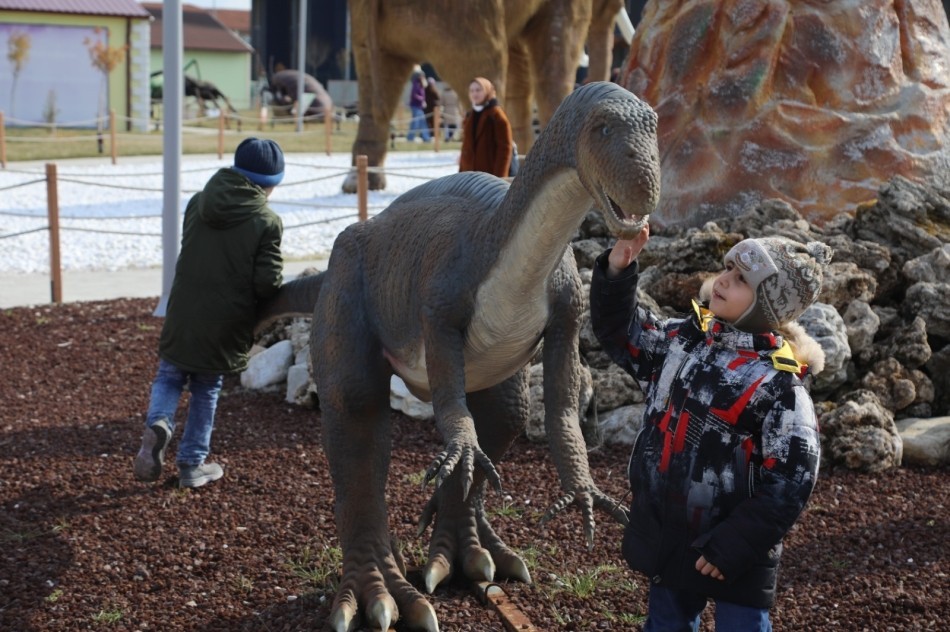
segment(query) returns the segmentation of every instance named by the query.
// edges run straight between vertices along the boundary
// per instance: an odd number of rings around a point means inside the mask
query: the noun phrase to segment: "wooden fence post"
[[[433,135],[434,151],[438,153],[440,148],[441,132],[440,128],[441,126],[441,106],[436,106],[433,111]]]
[[[357,168],[358,174],[357,183],[358,215],[359,221],[367,221],[368,217],[368,157],[365,155],[357,155]]]
[[[113,165],[117,164],[117,149],[116,118],[115,109],[110,109],[109,117],[110,133],[110,137],[111,157]]]
[[[225,114],[223,108],[219,112],[218,129],[217,148],[218,160],[223,158],[224,145]]]
[[[324,113],[325,123],[326,147],[327,156],[332,155],[332,133],[333,117],[334,113],[331,107],[328,114],[327,112]]]
[[[50,248],[51,296],[52,303],[62,303],[62,278],[60,254],[59,218],[58,197],[57,168],[55,163],[46,163],[47,197],[49,230]]]

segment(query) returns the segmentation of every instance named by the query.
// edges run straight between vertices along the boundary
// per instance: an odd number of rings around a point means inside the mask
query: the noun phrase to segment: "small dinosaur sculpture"
[[[441,178],[407,191],[374,219],[347,227],[335,241],[326,272],[285,284],[276,297],[262,309],[259,330],[279,316],[312,314],[311,355],[323,422],[323,440],[335,489],[335,514],[343,555],[343,574],[329,623],[338,632],[353,630],[362,618],[385,631],[399,617],[412,629],[439,630],[434,608],[405,578],[404,565],[391,543],[385,494],[392,430],[388,421],[390,376],[396,372],[416,396],[431,401],[445,446],[425,474],[426,482],[436,480],[437,486],[420,519],[420,535],[435,519],[423,581],[429,594],[454,571],[476,582],[500,576],[531,582],[526,565],[492,530],[482,503],[486,482],[500,489],[500,477],[494,466],[524,429],[528,413],[527,364],[543,341],[545,421],[554,462],[564,491],[544,519],[574,504],[581,510],[588,544],[593,542],[595,507],[625,523],[626,513],[592,481],[578,418],[579,377],[578,322],[584,304],[579,277],[569,242],[593,203],[597,204],[615,236],[631,236],[639,232],[658,199],[660,176],[654,111],[620,86],[604,82],[585,85],[565,99],[539,138],[518,176],[510,183],[485,173],[465,172]]]

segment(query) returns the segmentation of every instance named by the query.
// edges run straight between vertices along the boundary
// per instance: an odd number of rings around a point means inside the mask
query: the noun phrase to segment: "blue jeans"
[[[708,601],[705,596],[651,584],[649,595],[648,616],[642,632],[698,632],[700,616]],[[717,632],[772,632],[768,610],[744,606],[717,600],[715,611],[715,628]]]
[[[412,141],[415,136],[415,132],[419,131],[422,139],[426,142],[429,142],[431,137],[428,124],[426,120],[424,109],[419,107],[410,107],[412,115],[409,130],[407,136],[407,141]]]
[[[161,358],[156,376],[152,385],[150,402],[145,425],[150,426],[159,419],[165,418],[173,435],[175,426],[175,414],[182,393],[187,383],[191,394],[186,423],[178,449],[176,461],[180,465],[202,465],[210,451],[210,443],[218,397],[223,383],[223,374],[204,374],[184,371]]]

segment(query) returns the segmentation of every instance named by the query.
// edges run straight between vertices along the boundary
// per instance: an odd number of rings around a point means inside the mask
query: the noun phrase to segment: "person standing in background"
[[[426,82],[425,91],[425,103],[424,112],[428,129],[431,135],[439,131],[434,129],[435,121],[435,111],[441,104],[441,95],[439,91],[434,77],[428,77]]]
[[[429,142],[431,137],[425,116],[426,98],[426,89],[427,81],[420,65],[415,65],[411,77],[411,85],[408,105],[411,112],[411,119],[406,141],[413,142],[418,131],[422,142]]]
[[[445,134],[444,138],[446,142],[454,140],[462,115],[459,105],[458,95],[450,85],[446,85],[443,90],[442,95],[442,124],[445,130]]]
[[[461,171],[483,171],[499,177],[508,177],[514,148],[512,129],[506,115],[498,103],[492,83],[484,77],[476,77],[469,83],[469,96],[473,109],[467,113],[463,122],[463,139],[459,165]]]

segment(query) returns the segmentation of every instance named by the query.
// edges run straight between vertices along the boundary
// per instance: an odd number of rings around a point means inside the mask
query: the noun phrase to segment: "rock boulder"
[[[662,160],[662,196],[651,221],[657,227],[679,224],[700,225],[705,219],[738,214],[751,204],[773,197],[788,202],[813,223],[821,224],[862,202],[874,199],[880,186],[898,174],[918,181],[945,173],[950,163],[947,134],[950,127],[950,30],[943,7],[935,0],[839,0],[835,2],[792,2],[783,0],[655,0],[647,4],[620,79],[622,84],[652,105],[659,115],[659,143]]]

